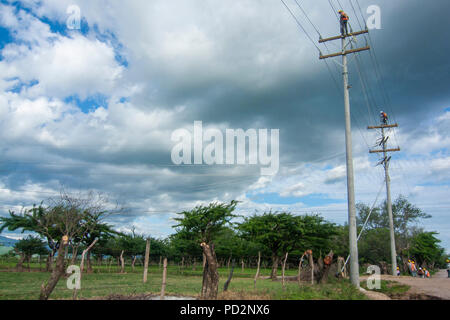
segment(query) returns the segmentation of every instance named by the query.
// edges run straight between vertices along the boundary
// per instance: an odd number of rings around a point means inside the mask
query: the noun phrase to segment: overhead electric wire
[[[355,9],[352,2],[350,1],[352,0],[348,0],[350,4],[355,15],[355,17],[358,23],[360,30],[363,30],[364,29],[361,24]],[[364,22],[364,19],[363,20]]]
[[[314,40],[313,40],[309,34],[297,18],[289,7],[285,2],[284,0],[280,0],[291,15],[298,25],[304,32],[305,34],[317,50],[318,50],[320,54],[321,52],[320,48],[316,45]]]
[[[368,31],[367,35],[368,41],[371,47],[370,54],[371,61],[374,67],[376,79],[377,84],[380,90],[382,98],[383,98],[385,106],[394,123],[397,123],[393,107],[391,102],[390,97],[384,83],[379,62],[377,56],[375,47],[371,37],[371,33],[368,29],[365,23],[366,28]],[[362,18],[364,22],[365,21],[363,12],[360,5],[358,0],[355,0]],[[399,145],[399,143],[396,132],[394,127],[392,130],[394,137],[395,142]],[[365,35],[364,37],[367,41]],[[351,0],[349,0],[351,4]]]
[[[371,149],[363,133],[360,125],[355,116],[355,115],[352,114],[351,116],[356,125],[357,128],[363,140],[367,147],[367,149]],[[319,30],[314,24],[300,4],[297,0],[295,0],[300,9],[319,36],[321,38],[322,38],[321,34]],[[283,0],[281,0],[284,5],[288,10],[297,23],[298,24],[300,25],[302,30],[306,33],[308,38],[312,41],[311,37],[303,26],[294,14]],[[327,62],[326,64],[327,68],[335,84],[337,89],[341,96],[343,96],[343,95],[342,91],[341,91],[336,79],[331,71],[329,66]],[[336,13],[336,11],[333,6],[331,2],[329,1],[329,3],[338,20],[339,20],[339,18]],[[327,46],[326,48],[329,53],[329,50]],[[319,50],[318,48],[319,52],[321,52],[320,48]],[[316,48],[318,47],[314,44]]]
[[[298,1],[299,0],[294,0],[306,18],[312,26],[318,35],[321,40],[322,36],[319,30],[309,17],[309,16],[303,8]],[[342,95],[339,85],[326,59],[324,59],[324,61],[328,70],[337,89],[340,95]],[[326,43],[325,42],[325,47],[328,54],[330,53],[330,51]],[[336,68],[337,68],[336,64],[335,67]]]
[[[356,125],[360,133],[360,134],[364,141],[364,142],[369,150],[370,148],[370,147],[359,125],[359,123],[353,113],[351,114],[353,122],[355,122]],[[337,11],[333,4],[330,0],[328,0],[328,3],[331,9],[335,15],[337,20],[340,21]],[[360,70],[361,76],[362,76],[361,81],[364,81],[364,72]],[[378,175],[379,174],[381,179],[384,179],[383,175],[381,171],[378,171]],[[370,102],[368,108],[370,110],[373,108],[371,103],[370,105]],[[372,155],[372,156],[377,158],[378,162],[379,160],[376,154]],[[357,111],[359,114],[359,109],[355,108]],[[370,98],[373,100],[373,97]],[[364,94],[367,95],[367,93]],[[351,24],[350,27],[351,29]]]

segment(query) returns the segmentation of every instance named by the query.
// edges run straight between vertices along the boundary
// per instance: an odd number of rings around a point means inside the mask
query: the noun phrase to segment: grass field
[[[380,289],[374,289],[372,290],[377,291],[383,293],[392,298],[397,298],[403,296],[410,288],[410,286],[398,283],[398,282],[391,281],[381,280],[380,285]],[[361,287],[365,289],[368,289],[367,285],[368,284],[364,281],[361,282]]]
[[[13,247],[0,246],[0,255],[6,254],[7,253],[12,250],[13,250]]]
[[[253,286],[253,278],[256,270],[247,268],[244,272],[236,268],[227,294],[223,295],[223,285],[229,274],[228,268],[220,268],[219,297],[225,299],[257,299],[300,300],[323,299],[343,300],[366,299],[360,292],[353,288],[347,280],[339,280],[331,279],[330,283],[323,285],[302,284],[300,287],[297,282],[288,282],[284,291],[281,282],[267,279],[259,279],[255,290]],[[159,294],[162,280],[162,270],[156,265],[149,268],[148,283],[142,284],[142,267],[136,267],[134,273],[128,265],[124,274],[117,273],[117,265],[110,268],[106,266],[94,268],[94,274],[83,274],[79,298],[98,298],[121,295],[126,296],[144,294]],[[14,272],[10,269],[16,265],[12,262],[0,261],[0,300],[21,300],[38,299],[41,284],[49,279],[50,273],[39,271],[39,264],[33,263],[31,267],[32,272]],[[177,266],[169,266],[167,280],[166,295],[178,295],[194,297],[198,297],[202,284],[201,267],[194,271],[190,268],[182,270]],[[72,291],[66,288],[66,279],[61,278],[50,299],[72,299]],[[260,274],[267,277],[270,273],[270,269],[263,269]],[[297,270],[288,270],[286,275],[295,275]]]

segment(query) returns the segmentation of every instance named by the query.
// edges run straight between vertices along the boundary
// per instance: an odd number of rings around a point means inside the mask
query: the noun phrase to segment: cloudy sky
[[[359,30],[371,16],[368,7],[374,5],[380,7],[381,29],[370,29],[370,37],[359,36],[353,46],[372,45],[373,50],[349,57],[356,201],[371,204],[385,199],[383,168],[377,165],[380,156],[367,153],[378,139],[377,132],[369,132],[366,126],[377,124],[380,110],[386,111],[400,127],[389,132],[391,147],[401,146],[402,151],[392,155],[391,174],[393,199],[402,194],[433,217],[421,225],[427,230],[437,231],[444,247],[450,252],[450,85],[449,1],[389,0],[285,0],[297,22],[280,0],[205,0],[143,1],[33,0],[16,1],[0,0],[0,215],[38,203],[58,193],[62,187],[73,192],[91,190],[103,192],[127,208],[126,213],[109,218],[119,229],[128,230],[134,226],[140,232],[161,238],[172,232],[173,217],[176,212],[213,201],[241,200],[238,211],[243,215],[268,210],[288,210],[297,214],[318,212],[333,222],[344,223],[347,217],[343,100],[340,59],[319,60],[319,50],[324,54],[340,51],[339,43],[318,44],[318,38],[337,35],[339,27],[335,13],[341,6],[348,12],[353,30]],[[259,165],[174,165],[171,160],[172,134],[177,128],[193,132],[194,121],[202,121],[204,128],[217,129],[224,133],[226,129],[279,129],[279,172],[272,176],[261,176]],[[73,29],[77,13],[79,7],[81,20],[80,29]]]

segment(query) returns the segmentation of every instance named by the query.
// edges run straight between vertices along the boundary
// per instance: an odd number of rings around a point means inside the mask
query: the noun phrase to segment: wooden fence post
[[[145,283],[147,282],[148,266],[149,262],[150,246],[150,239],[147,239],[146,244],[145,259],[144,266],[143,283]]]
[[[232,269],[231,270],[228,278],[224,285],[224,290],[222,291],[226,292],[231,281],[233,274],[235,266],[234,261],[232,267]]]
[[[80,283],[83,274],[84,266],[84,262],[86,253],[95,245],[98,240],[99,239],[95,239],[82,253],[82,256],[80,266]],[[76,288],[74,290],[73,297],[74,301],[77,297],[77,290]]]
[[[308,254],[309,262],[311,270],[311,283],[313,286],[314,282],[314,268],[313,255],[312,250],[308,250]]]
[[[120,273],[124,273],[124,267],[125,269],[123,254],[124,254],[124,250],[122,250],[120,256],[120,261],[121,269]]]
[[[284,291],[285,289],[285,274],[286,264],[288,256],[288,252],[286,252],[285,257],[282,268],[282,285]]]
[[[164,258],[163,269],[162,287],[161,288],[160,300],[164,300],[166,284],[167,272],[167,258]]]
[[[261,253],[259,250],[258,255],[257,272],[256,272],[254,280],[254,289],[256,289],[256,282],[259,276],[260,268],[261,257]]]
[[[301,286],[301,272],[303,260],[304,256],[308,253],[305,252],[301,257],[299,262],[298,273],[297,279],[298,281],[298,285]]]

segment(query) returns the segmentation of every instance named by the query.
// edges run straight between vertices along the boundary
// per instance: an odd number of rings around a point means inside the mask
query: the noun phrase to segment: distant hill
[[[19,241],[14,239],[13,239],[2,236],[0,236],[0,246],[11,247],[12,247]]]

